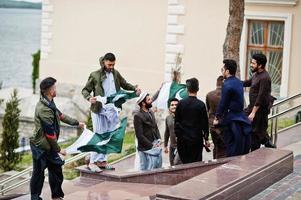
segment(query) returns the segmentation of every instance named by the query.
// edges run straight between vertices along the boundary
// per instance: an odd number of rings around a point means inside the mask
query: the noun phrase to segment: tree
[[[3,127],[2,140],[0,146],[0,166],[4,171],[8,171],[13,169],[20,160],[21,159],[20,154],[15,152],[15,149],[19,147],[19,132],[18,134],[19,123],[20,109],[18,108],[19,102],[20,101],[17,96],[17,91],[15,88],[12,95],[11,94],[11,98],[6,104],[5,113],[3,118],[2,127]]]
[[[223,47],[223,53],[224,59],[228,58],[229,59],[234,59],[237,63],[238,65],[237,76],[240,77],[239,58],[239,51],[241,36],[243,26],[245,5],[244,0],[229,0],[229,18],[227,27],[227,31],[225,41]]]
[[[36,53],[32,54],[33,59],[32,64],[33,68],[32,75],[32,80],[33,94],[35,94],[36,88],[36,79],[40,78],[39,77],[39,67],[40,55],[40,51],[39,49]]]

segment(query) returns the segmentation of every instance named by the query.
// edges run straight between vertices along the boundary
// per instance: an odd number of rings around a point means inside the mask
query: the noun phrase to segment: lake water
[[[41,22],[41,10],[25,9],[4,9],[0,8],[0,85],[2,81],[2,87],[7,87],[16,86],[30,88],[32,87],[31,83],[32,65],[32,54],[36,52],[40,48]]]

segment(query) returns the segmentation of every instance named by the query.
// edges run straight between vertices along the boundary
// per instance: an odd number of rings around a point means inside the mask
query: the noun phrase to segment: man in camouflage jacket
[[[31,200],[41,200],[40,196],[43,186],[45,169],[48,168],[49,180],[52,195],[52,199],[62,199],[64,196],[61,186],[62,186],[63,179],[62,166],[65,162],[60,158],[59,154],[66,155],[65,150],[60,148],[58,144],[58,140],[60,132],[60,120],[70,125],[83,128],[85,124],[63,114],[57,109],[53,99],[56,95],[56,85],[55,87],[56,79],[49,77],[42,81],[40,85],[41,95],[40,99],[36,106],[35,113],[35,130],[34,134],[30,139],[30,144],[32,152],[33,162],[33,171],[30,184],[31,196]]]

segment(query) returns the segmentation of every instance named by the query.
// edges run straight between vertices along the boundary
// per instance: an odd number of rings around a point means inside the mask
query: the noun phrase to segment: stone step
[[[209,171],[169,188],[157,194],[156,197],[163,199],[181,199],[185,200],[200,199],[248,199],[289,174],[293,172],[293,153],[290,151],[274,149],[262,148],[243,156],[238,156],[234,159]]]
[[[149,200],[155,198],[155,194],[161,191],[170,187],[165,185],[142,184],[138,183],[128,183],[114,182],[106,181],[84,189],[83,190],[79,190],[70,194],[66,195],[65,196],[64,200],[84,200],[95,199],[118,200],[124,200],[128,199],[137,200]]]
[[[146,171],[139,171],[115,170],[105,170],[100,173],[96,173],[92,172],[85,166],[81,166],[77,168],[80,172],[80,176],[91,179],[106,181],[123,182],[138,183],[153,184],[170,185],[174,185],[198,175],[208,171],[221,165],[233,159],[234,158],[226,158],[222,159],[202,162],[199,162],[168,167]]]

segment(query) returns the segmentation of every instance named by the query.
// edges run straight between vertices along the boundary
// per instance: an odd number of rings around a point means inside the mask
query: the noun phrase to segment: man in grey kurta
[[[176,136],[174,132],[174,124],[176,107],[177,107],[179,100],[175,98],[169,101],[169,115],[166,117],[165,122],[164,142],[164,151],[165,153],[169,153],[169,158],[170,164],[172,167],[175,163],[174,162],[176,150],[177,145]],[[169,144],[169,149],[168,146],[168,142]]]

